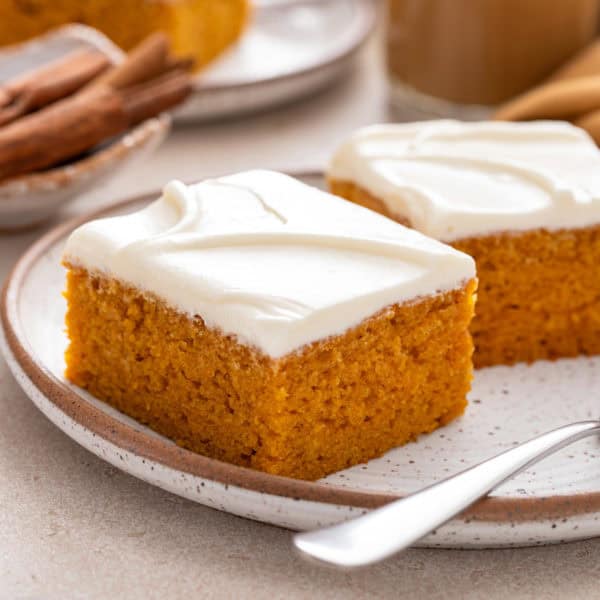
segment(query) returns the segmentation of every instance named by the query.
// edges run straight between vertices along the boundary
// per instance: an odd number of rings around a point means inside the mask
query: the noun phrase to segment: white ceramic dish
[[[38,225],[53,215],[65,204],[90,189],[104,183],[133,161],[141,159],[156,148],[169,132],[171,121],[169,116],[163,115],[145,121],[126,133],[104,144],[84,158],[57,168],[0,182],[0,231],[21,229]],[[107,55],[113,62],[118,63],[124,56],[122,52],[101,34],[87,27],[74,25],[64,27],[32,41],[0,50],[0,83],[26,70],[59,57],[77,48],[96,47]]]
[[[306,482],[268,475],[209,459],[180,448],[66,382],[63,376],[64,325],[63,270],[58,263],[67,234],[84,219],[79,218],[48,233],[24,254],[7,281],[0,309],[4,332],[1,343],[11,371],[32,400],[51,421],[83,446],[122,470],[186,498],[230,513],[294,529],[308,529],[342,520],[416,490],[542,432],[570,422],[598,417],[600,386],[600,357],[492,368],[477,372],[466,415],[444,428],[368,463],[337,473],[317,482]],[[529,545],[558,542],[600,535],[600,444],[595,438],[577,443],[522,474],[421,543],[428,546],[459,547]],[[101,213],[109,215],[136,210],[156,195],[121,202]],[[323,185],[321,175],[302,175],[308,183]]]
[[[254,13],[249,27],[238,44],[198,75],[195,94],[176,113],[177,119],[189,121],[204,121],[242,115],[266,109],[308,96],[336,81],[351,68],[357,53],[373,29],[376,15],[375,0],[255,0]]]

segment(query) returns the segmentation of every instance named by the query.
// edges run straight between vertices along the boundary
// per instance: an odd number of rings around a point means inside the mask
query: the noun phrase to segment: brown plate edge
[[[47,232],[24,253],[13,267],[4,284],[0,301],[0,322],[3,326],[8,346],[17,362],[34,385],[62,412],[93,433],[124,450],[167,467],[220,483],[235,486],[250,491],[292,499],[370,509],[379,507],[402,497],[391,493],[383,493],[350,490],[343,487],[273,475],[212,459],[175,446],[171,443],[148,435],[122,422],[90,404],[56,377],[39,362],[20,337],[17,313],[19,290],[34,263],[42,256],[48,247],[85,222],[137,203],[154,199],[161,194],[157,191],[116,202],[100,210],[73,218]],[[559,520],[573,516],[600,512],[600,492],[564,495],[531,498],[510,498],[494,497],[482,499],[461,515],[465,521],[505,523],[547,520]],[[321,172],[298,172],[291,175],[300,178],[321,177]]]

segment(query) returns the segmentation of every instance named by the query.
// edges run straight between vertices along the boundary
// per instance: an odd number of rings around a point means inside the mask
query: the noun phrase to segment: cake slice
[[[276,172],[252,171],[188,186],[175,182],[167,185],[161,198],[137,213],[86,223],[70,236],[64,254],[67,276],[67,379],[192,451],[236,464],[296,478],[313,479],[370,459],[452,420],[463,412],[471,379],[472,340],[467,330],[473,314],[475,270],[472,258],[381,216]]]
[[[155,31],[161,30],[169,35],[173,49],[177,54],[194,57],[198,68],[207,64],[237,40],[245,27],[249,14],[249,0],[126,0],[60,0],[37,0],[24,2],[0,2],[0,45],[12,44],[41,34],[49,29],[73,22],[86,24],[102,31],[125,50],[130,50]]]
[[[357,131],[334,155],[328,174],[331,190],[336,194],[377,211],[471,255],[476,260],[479,284],[476,315],[471,328],[475,344],[474,362],[477,367],[600,353],[600,151],[584,131],[563,122],[503,123],[496,122],[462,123],[451,120],[376,126]]]

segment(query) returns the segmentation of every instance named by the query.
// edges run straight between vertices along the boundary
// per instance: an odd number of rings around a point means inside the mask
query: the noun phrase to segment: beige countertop
[[[600,540],[550,547],[512,550],[465,551],[411,550],[384,563],[356,572],[335,571],[305,563],[291,551],[289,532],[239,518],[197,505],[125,475],[79,447],[38,412],[17,386],[0,357],[0,599],[193,598],[436,598],[591,598],[600,597]],[[354,127],[389,118],[376,43],[364,52],[357,72],[337,87],[302,104],[241,121],[178,129],[153,157],[124,174],[115,183],[79,201],[68,212],[78,212],[127,195],[157,188],[170,178],[189,179],[252,167],[313,168],[323,164],[334,146]],[[0,237],[0,279],[4,278],[11,265],[39,232]]]

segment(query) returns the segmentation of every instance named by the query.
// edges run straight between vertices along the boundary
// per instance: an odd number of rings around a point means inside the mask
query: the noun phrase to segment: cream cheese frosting
[[[187,186],[177,180],[168,184],[160,198],[136,213],[89,222],[71,233],[63,255],[66,263],[111,277],[153,294],[184,314],[201,316],[206,325],[238,337],[239,342],[256,347],[276,359],[312,342],[342,333],[390,305],[458,288],[476,275],[472,258],[377,214],[281,174],[268,171],[251,171]]]
[[[564,122],[544,121],[521,123],[485,122],[469,123],[447,120],[371,126],[357,131],[334,155],[328,171],[329,178],[355,184],[381,200],[393,216],[408,220],[418,231],[447,242],[468,237],[541,228],[552,230],[583,227],[600,223],[600,151],[585,131]]]

